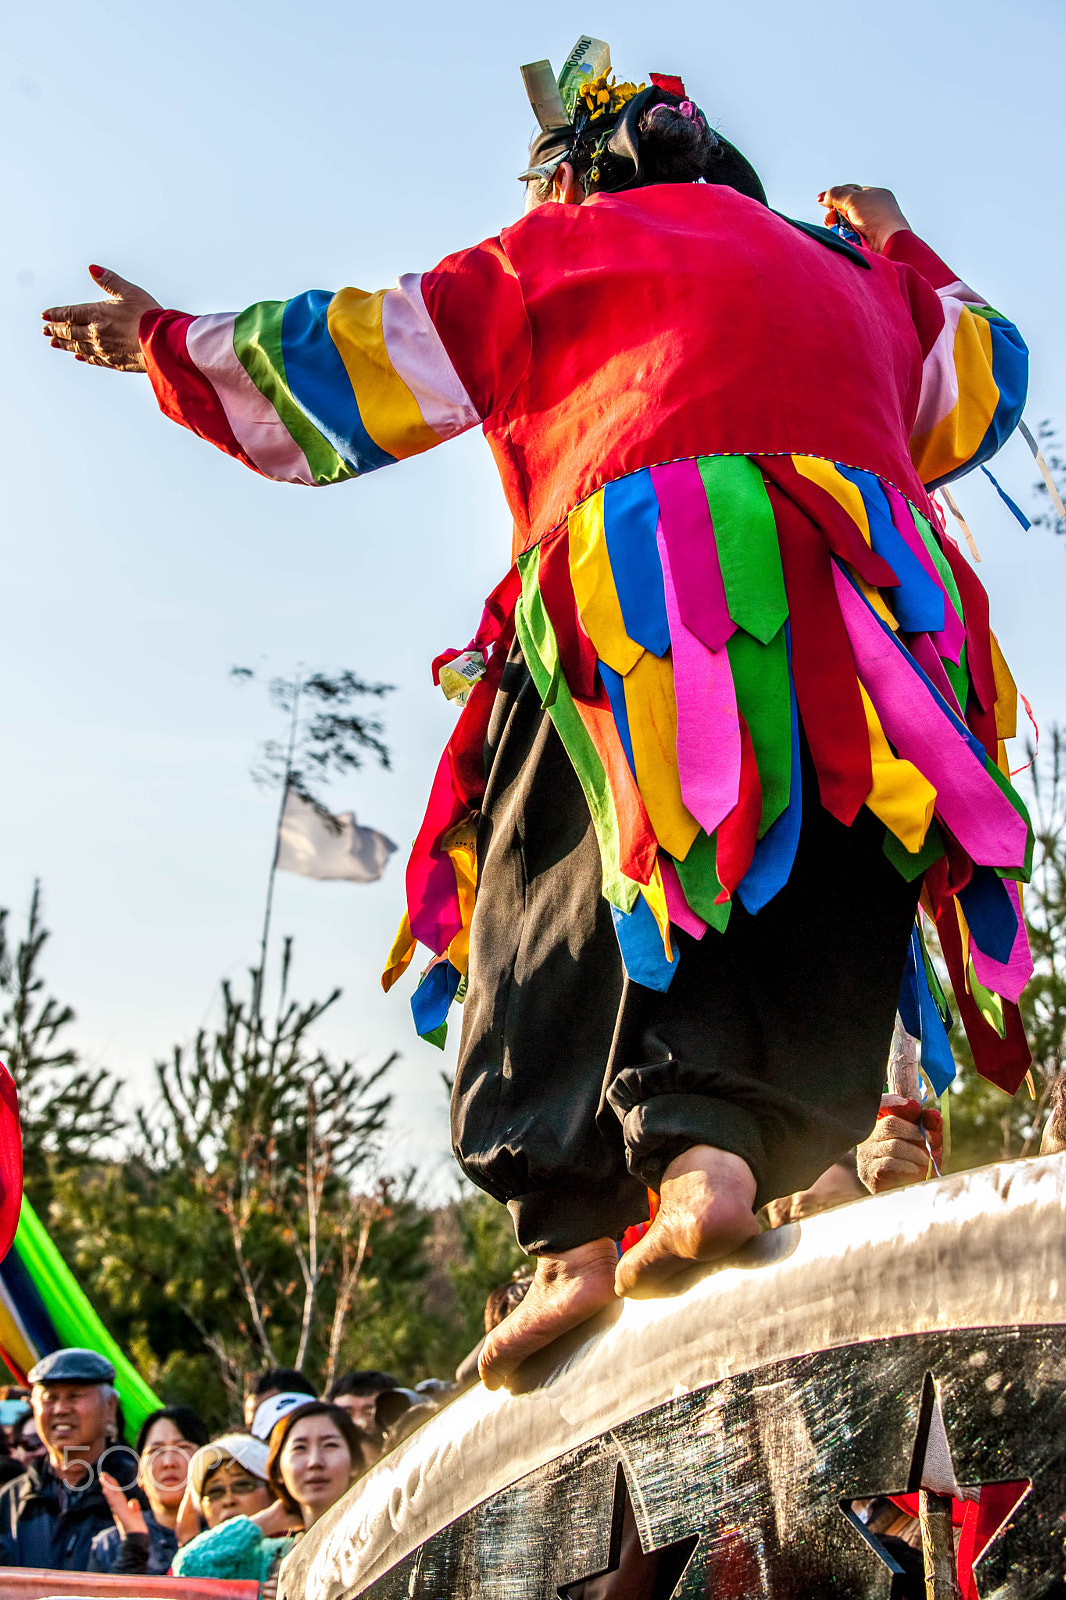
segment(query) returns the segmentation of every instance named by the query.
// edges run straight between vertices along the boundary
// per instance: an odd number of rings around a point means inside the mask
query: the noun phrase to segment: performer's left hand
[[[90,275],[107,296],[107,301],[51,308],[43,312],[44,333],[53,348],[69,351],[80,361],[124,372],[146,372],[145,364],[139,340],[139,325],[144,312],[159,308],[159,303],[143,289],[123,279],[116,273],[98,266],[89,266]]]
[[[843,184],[826,190],[817,197],[825,208],[825,226],[831,226],[839,219],[863,236],[870,248],[878,253],[882,252],[889,238],[896,232],[909,230],[910,226],[892,192],[884,188],[854,184]]]

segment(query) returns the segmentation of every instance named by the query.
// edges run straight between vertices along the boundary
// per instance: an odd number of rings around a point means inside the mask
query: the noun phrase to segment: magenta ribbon
[[[1027,826],[976,757],[954,717],[937,703],[936,697],[911,664],[907,651],[878,618],[835,561],[833,577],[844,623],[852,647],[857,673],[877,712],[887,738],[902,758],[911,761],[937,790],[936,811],[975,863],[1014,868],[1026,859]]]
[[[690,908],[672,859],[660,851],[658,861],[665,894],[667,909],[671,923],[697,939],[701,939],[709,925]]]
[[[689,459],[650,469],[660,509],[660,526],[665,538],[681,616],[687,628],[712,651],[719,651],[737,628],[729,614],[725,587],[706,494],[696,459]]]
[[[928,633],[922,633],[911,636],[909,647],[910,653],[919,664],[952,709],[964,720],[963,714],[953,687],[944,668],[942,659]]]
[[[410,856],[406,876],[406,891],[410,925],[413,937],[439,955],[443,953],[463,925],[454,867],[450,856],[437,850],[436,842],[442,834],[468,814],[455,792],[449,750],[445,749],[438,765],[424,819]]]
[[[663,570],[666,606],[670,632],[677,717],[677,758],[682,796],[688,810],[710,836],[738,802],[741,771],[741,740],[736,695],[728,654],[724,647],[714,652],[683,621],[663,524],[660,519],[657,538]]]

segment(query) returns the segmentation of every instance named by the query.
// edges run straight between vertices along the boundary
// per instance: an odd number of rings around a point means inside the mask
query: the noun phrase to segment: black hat
[[[27,1374],[30,1384],[55,1383],[64,1382],[90,1384],[114,1383],[116,1373],[112,1362],[96,1351],[85,1348],[72,1347],[56,1351],[40,1360]]]

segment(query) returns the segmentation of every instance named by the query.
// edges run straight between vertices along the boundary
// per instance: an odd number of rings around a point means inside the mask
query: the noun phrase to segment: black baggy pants
[[[699,1143],[730,1151],[746,1160],[757,1180],[757,1205],[807,1186],[868,1132],[875,1123],[919,883],[906,883],[883,855],[884,826],[863,809],[848,829],[818,803],[816,778],[804,751],[804,822],[789,884],[755,917],[736,902],[725,934],[708,929],[701,940],[674,931],[681,962],[669,990],[659,994],[627,980],[601,881],[600,854],[587,803],[568,758],[516,646],[505,668],[486,742],[487,785],[478,833],[478,892],[472,926],[469,985],[452,1107],[452,1143],[464,1172],[512,1211],[519,1243],[528,1253],[558,1252],[623,1230],[648,1216],[646,1193],[676,1156]]]

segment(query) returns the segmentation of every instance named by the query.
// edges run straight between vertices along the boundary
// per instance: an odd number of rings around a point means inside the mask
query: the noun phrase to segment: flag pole
[[[301,679],[302,668],[298,666],[294,675],[291,720],[280,806],[276,825],[274,847],[269,874],[260,947],[259,966],[254,989],[253,1032],[257,1037],[260,1030],[268,939],[272,910],[272,902],[280,844],[280,829],[284,813],[291,777],[298,722],[298,708],[302,684]]]

